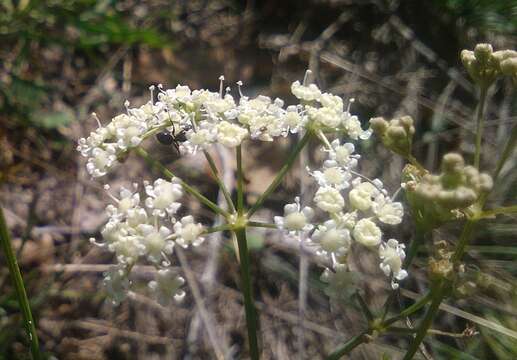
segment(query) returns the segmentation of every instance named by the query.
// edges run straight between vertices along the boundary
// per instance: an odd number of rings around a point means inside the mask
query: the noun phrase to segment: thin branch
[[[212,318],[208,312],[204,303],[204,299],[202,295],[194,275],[183,250],[178,246],[175,251],[184,273],[187,280],[187,283],[190,289],[202,321],[208,334],[209,339],[217,358],[223,360],[227,357],[224,355],[229,353],[228,349],[222,349],[220,345],[225,343],[220,342],[217,333],[216,327]]]

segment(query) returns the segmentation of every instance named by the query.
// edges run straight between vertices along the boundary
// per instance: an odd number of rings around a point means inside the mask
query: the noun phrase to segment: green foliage
[[[63,76],[52,76],[61,74],[63,63],[70,59],[88,65],[92,72],[77,74],[86,81],[95,78],[109,60],[115,49],[122,46],[144,45],[155,48],[167,46],[172,43],[152,27],[158,17],[146,16],[145,10],[139,16],[135,9],[122,7],[117,1],[68,0],[62,1],[17,1],[5,0],[0,2],[0,39],[2,43],[0,50],[0,63],[3,74],[0,80],[0,113],[24,124],[47,128],[53,128],[68,124],[72,119],[68,113],[51,111],[53,99],[67,98],[69,84]]]
[[[437,0],[436,3],[446,11],[464,19],[467,26],[471,26],[483,31],[494,31],[503,33],[514,34],[517,30],[517,2],[514,0]]]

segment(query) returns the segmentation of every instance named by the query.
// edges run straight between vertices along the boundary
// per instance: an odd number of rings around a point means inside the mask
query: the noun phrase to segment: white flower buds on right
[[[474,51],[467,50],[463,50],[460,56],[462,62],[472,79],[481,86],[486,87],[493,83],[499,75],[506,75],[511,77],[515,84],[517,84],[517,52],[512,50],[504,50],[494,52],[490,44],[477,44]]]
[[[468,207],[476,202],[482,193],[489,191],[493,185],[491,177],[487,174],[481,173],[475,168],[471,166],[465,166],[463,157],[459,154],[455,153],[449,153],[444,156],[442,162],[442,173],[438,175],[433,175],[429,174],[424,176],[421,181],[416,187],[415,192],[422,200],[433,202],[446,209],[463,209]]]
[[[393,119],[389,122],[381,117],[372,118],[370,121],[370,125],[375,134],[379,136],[386,147],[396,153],[402,156],[407,157],[411,156],[412,139],[415,132],[414,121],[410,116],[401,116],[403,117]]]

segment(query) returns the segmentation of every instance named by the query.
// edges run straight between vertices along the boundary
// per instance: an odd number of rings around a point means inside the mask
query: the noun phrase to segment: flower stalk
[[[242,150],[241,145],[236,147],[236,152],[237,174],[237,210],[238,216],[242,216],[244,209],[244,188],[243,181],[242,158]]]
[[[302,139],[298,142],[286,161],[272,182],[264,192],[257,200],[247,213],[247,217],[249,218],[261,207],[264,202],[277,187],[279,186],[286,174],[293,165],[298,155],[305,146],[309,141],[312,136],[312,131],[309,129],[305,134]]]
[[[327,356],[326,360],[336,360],[347,354],[356,347],[368,341],[369,335],[373,333],[373,331],[377,331],[378,333],[389,332],[390,325],[409,316],[410,315],[419,310],[429,302],[432,299],[430,291],[412,305],[401,311],[401,313],[391,318],[379,322],[375,320],[371,321],[369,327],[343,344],[337,349],[329,355]]]
[[[484,117],[484,112],[486,100],[487,96],[488,86],[484,85],[481,85],[480,90],[480,100],[477,113],[476,128],[475,148],[474,165],[479,170],[481,150],[483,129]]]
[[[228,208],[232,213],[235,212],[235,207],[232,200],[231,196],[220,176],[214,160],[208,151],[204,150],[203,152],[208,163],[210,167],[215,180],[221,191],[227,203],[228,207]]]
[[[16,293],[22,314],[25,328],[29,339],[32,358],[35,360],[41,359],[41,355],[39,347],[39,343],[34,320],[32,314],[28,297],[25,288],[22,276],[15,256],[11,244],[11,240],[2,208],[0,206],[0,240],[9,270],[10,275],[15,287]]]
[[[216,213],[228,218],[230,215],[226,210],[222,209],[216,204],[204,196],[199,191],[182,180],[179,180],[174,173],[173,173],[162,164],[158,161],[152,158],[147,152],[147,151],[140,147],[136,147],[135,152],[138,156],[142,157],[151,167],[156,169],[161,172],[164,176],[170,180],[176,177],[185,191],[193,196],[209,208]]]
[[[257,316],[253,298],[252,284],[251,277],[249,257],[245,226],[234,231],[237,239],[240,263],[241,283],[241,289],[244,299],[246,321],[249,345],[250,357],[253,360],[259,360],[259,352],[257,335],[258,327]]]

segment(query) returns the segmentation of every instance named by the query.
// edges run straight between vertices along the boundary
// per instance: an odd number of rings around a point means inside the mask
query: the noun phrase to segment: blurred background
[[[87,238],[97,235],[106,218],[103,211],[109,200],[99,183],[90,180],[75,149],[78,140],[97,126],[90,113],[96,112],[104,124],[123,110],[126,98],[136,107],[149,100],[148,87],[155,83],[174,88],[177,83],[216,90],[222,73],[230,86],[242,79],[246,96],[264,94],[294,103],[289,86],[310,67],[320,88],[348,99],[355,98],[352,108],[366,127],[370,116],[412,115],[416,122],[415,152],[419,161],[436,171],[443,153],[460,150],[469,160],[473,153],[473,116],[478,95],[459,61],[459,52],[480,42],[491,42],[495,49],[517,49],[517,0],[445,0],[411,1],[368,0],[244,1],[178,1],[2,0],[0,4],[0,202],[5,212],[34,312],[43,350],[50,359],[215,359],[208,332],[216,333],[222,351],[237,358],[247,358],[244,313],[238,288],[239,274],[232,243],[226,236],[214,236],[196,250],[188,252],[188,264],[181,270],[196,279],[212,327],[206,328],[191,290],[183,303],[164,308],[151,299],[144,285],[153,272],[144,265],[136,271],[141,280],[127,300],[115,308],[106,297],[101,275],[113,261],[110,254],[90,245]],[[264,359],[319,359],[366,325],[348,291],[351,279],[329,285],[319,280],[323,268],[314,255],[308,251],[307,303],[303,328],[299,321],[299,246],[282,239],[279,233],[259,231],[249,234]],[[483,221],[468,252],[466,276],[476,285],[467,296],[452,298],[434,323],[435,333],[427,338],[421,359],[517,359],[517,224],[512,216]],[[491,88],[481,166],[489,172],[517,117],[516,91],[506,79]],[[0,256],[0,359],[28,359],[27,346],[16,299],[4,259]],[[270,183],[291,143],[249,145],[244,159],[249,202]],[[210,199],[217,200],[217,188],[202,157],[179,158],[173,149],[151,141],[145,146],[177,173],[200,188]],[[397,190],[404,161],[386,151],[375,138],[361,145],[361,172],[384,180],[391,192]],[[364,274],[358,283],[373,310],[381,307],[389,286],[370,254],[365,254],[353,266]],[[407,346],[408,337],[382,337],[353,351],[352,359],[398,359]],[[296,167],[259,216],[267,220],[280,213],[283,205],[295,196],[303,179]],[[114,188],[157,176],[132,156],[106,179]],[[417,259],[399,299],[402,305],[427,289],[426,261],[431,242]],[[515,205],[517,176],[514,157],[491,196],[490,205]],[[213,155],[231,185],[233,154],[216,147]],[[407,244],[413,234],[409,215],[393,235]],[[455,240],[461,226],[454,224],[434,235],[435,240]],[[215,221],[207,211],[194,202],[186,206],[208,225]],[[308,151],[308,160],[315,165],[320,161],[316,152]],[[299,338],[305,338],[301,355]]]

